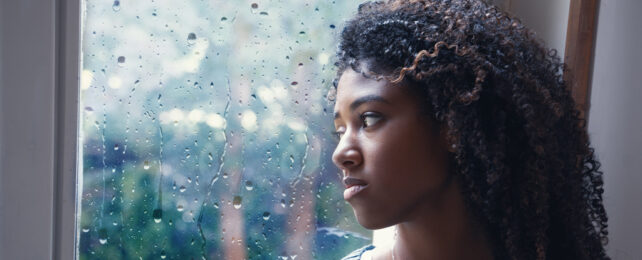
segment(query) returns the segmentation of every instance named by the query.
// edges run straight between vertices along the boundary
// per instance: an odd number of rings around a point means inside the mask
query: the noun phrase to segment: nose
[[[332,160],[336,166],[343,170],[348,170],[353,169],[361,165],[363,161],[363,156],[355,142],[351,136],[344,135],[339,142],[332,156]]]

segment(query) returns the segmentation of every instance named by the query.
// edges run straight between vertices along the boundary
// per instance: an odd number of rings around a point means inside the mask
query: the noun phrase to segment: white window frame
[[[76,174],[78,139],[78,109],[80,45],[80,0],[2,0],[0,4],[0,259],[74,259],[76,255]]]

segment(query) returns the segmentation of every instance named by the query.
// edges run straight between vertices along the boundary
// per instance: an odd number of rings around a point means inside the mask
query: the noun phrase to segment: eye
[[[344,132],[342,131],[333,131],[332,133],[335,138],[335,139],[340,140],[344,134]]]
[[[379,114],[375,112],[366,112],[361,115],[361,117],[364,129],[365,128],[370,127],[374,125],[379,122],[382,118],[383,117]]]
[[[336,129],[336,130],[332,132],[332,134],[335,138],[337,141],[341,139],[345,133],[345,127],[341,126]]]

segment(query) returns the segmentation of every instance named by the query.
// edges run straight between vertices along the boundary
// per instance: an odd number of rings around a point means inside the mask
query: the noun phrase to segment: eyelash
[[[360,116],[362,127],[367,128],[377,124],[382,118],[383,117],[379,114],[375,112],[366,112],[360,115]],[[335,139],[340,140],[344,132],[337,131],[333,131],[332,133],[335,138]],[[367,125],[367,121],[365,121],[369,118],[375,118],[378,120],[371,124],[372,125]]]
[[[377,124],[382,117],[380,114],[373,112],[364,112],[360,117],[362,122],[362,126],[365,128],[370,127]],[[368,118],[376,118],[377,120],[371,125],[367,125],[366,120]]]

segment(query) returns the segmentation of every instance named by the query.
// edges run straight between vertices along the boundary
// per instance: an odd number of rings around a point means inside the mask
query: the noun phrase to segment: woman
[[[602,175],[587,136],[584,120],[580,118],[568,88],[561,76],[563,66],[554,52],[546,50],[521,23],[496,8],[474,0],[392,0],[388,2],[369,2],[361,5],[355,18],[348,22],[341,35],[338,59],[338,82],[336,86],[335,127],[340,139],[332,159],[343,172],[346,189],[343,196],[352,206],[358,222],[366,228],[373,229],[396,226],[395,244],[389,248],[365,247],[350,254],[347,259],[607,259],[604,248],[607,241],[607,218],[602,202],[603,184]]]

